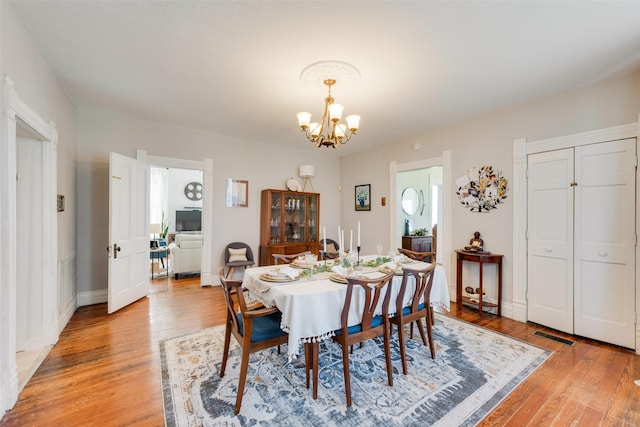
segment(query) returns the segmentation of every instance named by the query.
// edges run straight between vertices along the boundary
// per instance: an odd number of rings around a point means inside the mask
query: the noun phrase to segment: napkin
[[[348,273],[348,272],[347,268],[340,266],[337,265],[332,267],[332,271],[344,277],[347,277]]]
[[[292,279],[294,279],[298,276],[299,272],[296,270],[288,266],[283,268],[280,271],[280,273],[289,277]]]

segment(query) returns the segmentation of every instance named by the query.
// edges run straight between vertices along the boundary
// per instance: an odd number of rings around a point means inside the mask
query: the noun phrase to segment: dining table
[[[332,337],[341,326],[341,317],[347,288],[345,275],[330,271],[311,273],[311,269],[295,262],[289,265],[265,266],[245,269],[242,285],[249,291],[248,300],[260,302],[268,307],[277,307],[282,313],[281,328],[289,334],[288,343],[288,354],[290,361],[298,356],[301,344],[324,340]],[[390,316],[395,315],[396,299],[400,290],[404,269],[422,269],[428,267],[429,263],[405,259],[404,261],[392,261],[376,267],[362,266],[347,274],[369,278],[381,277],[388,271],[394,272],[390,286],[391,296],[389,311]],[[430,297],[431,306],[449,310],[450,304],[448,285],[444,269],[441,265],[436,265]],[[355,288],[348,320],[349,327],[360,323],[364,304],[364,290]],[[402,306],[408,305],[415,289],[415,278],[409,277]],[[372,256],[360,256],[360,262],[365,265],[380,257]],[[375,314],[381,314],[381,300]],[[334,261],[327,260],[326,264],[331,266]],[[324,261],[315,264],[325,265]],[[295,277],[295,271],[300,273]],[[286,278],[284,273],[290,273]]]

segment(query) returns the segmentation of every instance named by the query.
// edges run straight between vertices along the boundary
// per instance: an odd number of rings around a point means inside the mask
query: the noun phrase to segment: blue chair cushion
[[[370,328],[374,328],[382,324],[383,322],[383,317],[380,315],[376,316],[374,316],[371,321],[371,325]],[[349,335],[355,333],[361,332],[362,330],[362,324],[359,324],[348,327],[347,332]],[[341,335],[342,333],[341,329],[335,331],[336,336],[337,335]]]
[[[256,342],[287,335],[280,327],[281,321],[281,313],[277,312],[269,315],[255,318],[252,319],[252,333],[251,342]],[[241,313],[236,314],[238,321],[240,334],[244,334],[244,325]]]
[[[411,313],[411,307],[404,307],[402,311],[403,316],[404,315],[407,315]],[[420,303],[418,307],[418,311],[420,311],[424,309],[424,303]]]

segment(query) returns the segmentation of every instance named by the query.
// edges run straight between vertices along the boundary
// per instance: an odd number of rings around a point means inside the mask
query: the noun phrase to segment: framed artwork
[[[63,195],[58,194],[57,197],[57,212],[61,212],[65,210],[65,196]]]
[[[227,179],[226,207],[248,207],[248,180],[241,180]]]
[[[355,185],[355,211],[371,211],[371,203],[370,184],[365,184],[363,185]]]

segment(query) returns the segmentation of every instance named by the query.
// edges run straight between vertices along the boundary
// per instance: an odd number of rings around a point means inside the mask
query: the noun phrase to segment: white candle
[[[357,242],[357,246],[359,247],[361,246],[360,233],[360,223],[358,220],[358,227]]]
[[[326,227],[323,227],[323,234],[324,248],[323,248],[325,255],[327,250],[326,235]]]
[[[343,249],[342,248],[342,244],[340,236],[341,236],[341,228],[342,227],[338,226],[338,242],[339,250]]]
[[[350,230],[350,245],[349,250],[352,251],[353,251],[353,230]]]
[[[341,244],[340,242],[341,249],[344,253],[345,250],[344,243],[344,231],[345,230],[341,229]]]

